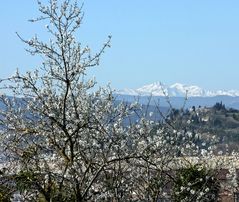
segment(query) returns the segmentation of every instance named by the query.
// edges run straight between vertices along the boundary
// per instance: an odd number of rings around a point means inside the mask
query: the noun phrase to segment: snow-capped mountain
[[[162,85],[161,83],[157,82],[155,83],[149,84],[137,89],[125,89],[117,92],[117,94],[126,95],[139,96],[137,95],[144,96],[150,96],[148,95],[157,96],[163,96],[167,95],[171,97],[186,97],[184,96],[191,97],[204,97],[225,96],[230,96],[234,97],[239,96],[239,90],[220,90],[214,91],[206,90],[194,85],[187,85],[179,83],[176,83],[172,85],[168,86]]]

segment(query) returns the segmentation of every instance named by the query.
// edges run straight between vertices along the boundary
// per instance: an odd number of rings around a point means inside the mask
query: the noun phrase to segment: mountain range
[[[166,95],[172,97],[186,97],[184,96],[191,97],[207,97],[224,96],[228,96],[235,97],[239,96],[239,90],[217,90],[215,91],[203,89],[201,87],[194,85],[187,85],[179,83],[176,83],[167,87],[159,82],[156,82],[151,84],[143,86],[137,89],[126,89],[118,91],[117,90],[117,94],[125,95],[140,96],[151,96],[149,95],[156,96],[164,96]]]
[[[217,90],[215,91],[203,89],[200,87],[193,85],[187,85],[179,83],[174,84],[169,86],[165,86],[158,82],[141,87],[137,89],[126,89],[118,91],[115,93],[117,101],[118,100],[130,102],[139,101],[141,104],[160,105],[160,107],[169,107],[168,100],[174,108],[181,108],[182,106],[186,107],[199,106],[211,107],[218,102],[222,102],[228,108],[232,108],[239,109],[239,90]],[[166,97],[168,95],[169,99]]]

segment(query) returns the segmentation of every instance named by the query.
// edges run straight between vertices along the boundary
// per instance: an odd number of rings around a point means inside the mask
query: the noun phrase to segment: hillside
[[[179,109],[174,109],[170,115],[175,125],[180,124],[180,127],[187,127],[195,133],[202,134],[202,138],[206,141],[208,145],[210,145],[210,141],[214,135],[217,140],[218,151],[223,149],[223,152],[235,150],[239,151],[239,110],[230,108],[226,108],[224,104],[220,103],[216,103],[213,107],[197,107],[193,106],[192,108],[184,110],[182,113]]]

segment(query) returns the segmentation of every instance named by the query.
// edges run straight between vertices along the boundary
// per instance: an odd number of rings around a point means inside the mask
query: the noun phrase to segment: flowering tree
[[[180,155],[195,155],[200,153],[199,148],[193,143],[191,134],[173,126],[168,120],[158,124],[146,117],[151,114],[141,108],[139,104],[116,103],[110,87],[96,89],[94,79],[87,80],[85,76],[87,69],[98,65],[100,57],[106,48],[110,46],[110,37],[97,54],[92,54],[90,47],[83,47],[77,40],[75,35],[82,22],[82,11],[76,2],[72,4],[69,0],[60,1],[50,0],[47,6],[43,5],[39,0],[38,4],[41,16],[31,22],[46,21],[50,24],[45,27],[52,37],[49,42],[42,41],[36,36],[29,40],[19,37],[28,47],[27,51],[33,55],[39,55],[43,60],[41,67],[32,72],[22,74],[17,71],[15,75],[2,82],[13,97],[1,95],[1,102],[3,106],[0,112],[2,158],[2,177],[1,182],[11,196],[19,197],[24,201],[122,201],[157,201],[173,178],[171,171],[174,167],[171,161]],[[187,145],[185,149],[182,145]]]

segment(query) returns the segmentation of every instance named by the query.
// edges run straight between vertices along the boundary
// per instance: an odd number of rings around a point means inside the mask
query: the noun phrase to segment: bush
[[[214,172],[211,170],[206,169],[206,168],[201,165],[190,165],[190,167],[181,169],[177,172],[174,187],[173,194],[173,198],[175,202],[190,201],[205,201],[210,202],[217,201],[220,187],[219,181],[217,179]]]

